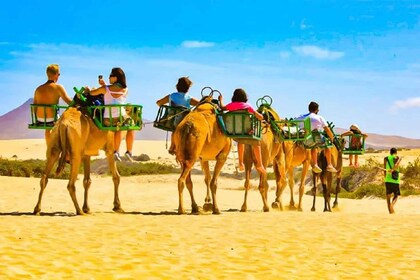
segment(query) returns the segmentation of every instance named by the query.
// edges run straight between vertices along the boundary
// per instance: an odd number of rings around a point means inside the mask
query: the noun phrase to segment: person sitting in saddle
[[[65,103],[69,104],[73,101],[68,95],[64,87],[57,83],[60,76],[60,70],[58,64],[51,64],[46,67],[46,72],[48,80],[43,84],[37,87],[34,93],[34,104],[47,105],[57,105],[59,102],[60,97]],[[55,121],[57,112],[53,108],[49,107],[35,107],[35,113],[37,121],[37,125],[42,126],[54,126],[54,121]],[[45,140],[47,144],[50,140],[51,129],[45,129]]]
[[[245,110],[254,115],[258,120],[263,120],[263,115],[253,109],[251,105],[247,103],[248,97],[244,89],[239,88],[235,90],[231,99],[232,102],[224,106],[223,103],[223,96],[221,95],[218,97],[222,110],[234,111]],[[262,163],[261,147],[259,142],[256,142],[256,144],[252,145],[252,150],[257,162],[256,165],[256,169],[261,173],[267,173]],[[239,170],[244,171],[244,143],[237,143],[238,150]]]
[[[120,105],[126,103],[126,98],[128,91],[126,81],[126,77],[124,71],[120,68],[112,68],[109,78],[110,85],[103,85],[96,89],[90,89],[89,87],[85,87],[85,93],[89,94],[94,96],[102,94],[104,95],[104,105]],[[108,126],[117,126],[120,122],[122,117],[123,122],[127,116],[126,112],[120,107],[116,106],[111,108],[105,108],[104,113],[103,125]],[[114,134],[114,146],[119,148],[122,138],[121,131],[116,131]],[[122,161],[118,151],[116,149],[114,152],[114,156],[117,161]],[[130,159],[131,157],[131,150],[126,152],[130,154],[125,155]]]
[[[312,138],[304,141],[304,146],[311,149],[312,162],[311,164],[313,172],[318,173],[322,172],[322,169],[318,166],[317,162],[318,158],[318,147],[326,145],[326,138],[320,133],[324,131],[328,136],[333,143],[334,139],[334,136],[332,132],[324,118],[320,115],[318,115],[319,109],[318,103],[311,101],[308,107],[309,113],[302,115],[297,118],[298,120],[302,120],[309,117],[311,124],[312,134]],[[336,173],[337,171],[331,163],[331,147],[325,147],[325,155],[327,163],[327,171]]]
[[[358,125],[356,124],[352,124],[349,129],[349,130],[340,135],[342,136],[340,137],[350,136],[349,142],[349,149],[353,151],[360,151],[362,148],[362,140],[366,139],[368,135],[361,132]],[[358,160],[358,156],[356,153],[354,156],[354,165],[353,162],[353,154],[349,154],[349,165],[350,167],[354,166],[355,168],[359,167]]]
[[[184,108],[189,109],[193,106],[197,105],[200,101],[195,98],[191,97],[188,93],[189,90],[192,85],[192,81],[187,77],[180,77],[176,85],[177,92],[174,92],[165,96],[157,101],[156,103],[159,107],[163,105],[168,104],[175,107],[186,107]],[[175,154],[175,148],[171,140],[171,145],[169,149],[169,154]],[[182,119],[175,117],[173,121],[174,128],[176,127]]]

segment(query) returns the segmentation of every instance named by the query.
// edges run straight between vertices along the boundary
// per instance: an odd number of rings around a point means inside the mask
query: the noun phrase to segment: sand
[[[340,200],[339,208],[331,213],[323,213],[323,199],[317,198],[317,212],[310,212],[312,198],[304,195],[304,212],[272,210],[263,214],[260,194],[255,188],[257,181],[252,181],[254,187],[248,197],[248,213],[239,213],[243,198],[243,180],[230,175],[219,178],[218,200],[222,215],[178,215],[177,174],[121,177],[120,198],[125,214],[112,213],[113,185],[110,177],[93,176],[90,198],[91,215],[77,216],[66,187],[68,181],[50,179],[43,200],[41,217],[32,215],[39,191],[39,178],[0,177],[0,274],[3,279],[260,279],[418,279],[420,268],[420,197],[403,197],[397,202],[395,215],[388,214],[385,201],[381,199]],[[45,148],[43,140],[0,140],[0,155],[4,158],[44,158]],[[165,141],[135,141],[135,154],[146,152],[152,159],[173,162],[173,158],[165,150]],[[205,187],[202,174],[193,175],[195,195],[198,203],[204,203]],[[80,175],[77,184],[77,194],[80,205],[83,198],[83,189]],[[270,180],[269,203],[275,198],[274,182]],[[233,171],[232,157],[222,172],[228,173]],[[187,211],[191,209],[188,193],[185,189],[184,200]],[[290,194],[288,190],[283,197],[283,203],[287,206]]]

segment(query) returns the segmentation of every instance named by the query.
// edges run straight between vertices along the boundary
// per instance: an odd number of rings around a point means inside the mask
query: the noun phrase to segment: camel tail
[[[61,149],[61,152],[56,171],[56,174],[57,176],[61,174],[64,169],[66,161],[67,145],[67,127],[62,125],[62,126],[59,127],[59,145]]]
[[[181,161],[186,159],[190,159],[192,156],[191,151],[192,153],[192,147],[190,146],[194,144],[190,141],[192,130],[193,132],[194,124],[191,122],[187,122],[182,128],[181,126],[180,135],[180,143],[182,143],[179,148],[178,146],[177,148],[182,149],[182,160],[181,158],[177,158],[177,162],[179,160]]]

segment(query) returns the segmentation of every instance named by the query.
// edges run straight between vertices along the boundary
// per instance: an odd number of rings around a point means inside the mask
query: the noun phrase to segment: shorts
[[[386,190],[386,194],[388,195],[392,193],[395,195],[400,195],[400,188],[398,183],[386,182],[385,181]]]
[[[310,149],[317,148],[317,147],[325,145],[326,141],[325,137],[318,131],[317,130],[313,130],[310,138],[304,141],[304,144],[305,148]]]
[[[54,123],[54,118],[45,118],[47,119],[43,119],[45,120],[43,121],[39,119],[37,121],[37,126],[46,126],[50,127],[54,126],[55,122]]]

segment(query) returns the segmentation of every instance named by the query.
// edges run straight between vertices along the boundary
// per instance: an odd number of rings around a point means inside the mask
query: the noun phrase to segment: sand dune
[[[385,201],[380,199],[347,200],[341,198],[339,208],[332,213],[323,213],[323,199],[317,198],[317,212],[310,212],[312,198],[304,195],[304,212],[273,210],[263,214],[260,194],[254,187],[248,198],[249,213],[239,213],[243,199],[242,180],[223,176],[219,180],[218,200],[222,215],[177,215],[178,199],[176,182],[178,174],[164,175],[121,177],[120,197],[125,214],[112,213],[113,188],[111,177],[94,176],[90,194],[90,206],[93,214],[86,216],[75,216],[74,208],[66,188],[67,181],[50,179],[45,193],[40,217],[31,215],[37,199],[39,188],[39,178],[0,177],[0,275],[5,279],[237,279],[416,279],[420,270],[420,244],[417,239],[420,228],[420,197],[404,197],[396,204],[396,215],[388,215]],[[43,158],[45,148],[42,141],[0,141],[0,155],[6,159],[16,155],[19,159],[32,158]],[[164,151],[164,142],[136,141],[135,154],[146,151],[150,158],[172,162],[173,158]],[[205,189],[202,175],[193,175],[195,196],[200,204],[204,201]],[[77,185],[78,200],[82,203],[83,189],[80,175]],[[269,202],[274,200],[274,182],[270,182]],[[190,211],[190,201],[186,189],[184,195],[185,204]],[[231,172],[233,164],[230,158],[224,172]],[[283,198],[283,203],[288,205],[289,195],[287,191]],[[258,184],[253,180],[253,187]]]

